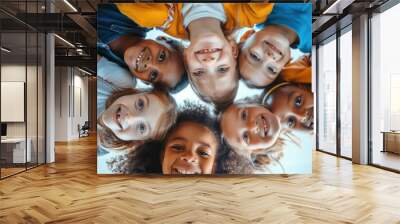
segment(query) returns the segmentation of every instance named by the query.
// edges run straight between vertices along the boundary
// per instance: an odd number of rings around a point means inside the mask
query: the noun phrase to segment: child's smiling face
[[[199,38],[191,40],[191,45],[184,50],[184,59],[192,86],[197,94],[209,101],[220,103],[219,102],[233,99],[237,88],[239,79],[237,69],[237,47],[234,41],[229,41],[224,37],[222,38],[216,35],[209,35],[211,36]]]
[[[179,126],[170,133],[165,144],[162,166],[163,174],[212,174],[214,169],[218,147],[218,142],[217,138],[212,131],[211,131],[206,127],[198,123],[186,121],[179,124]]]
[[[174,88],[180,81],[185,70],[183,65],[181,53],[164,42],[157,42],[153,40],[141,40],[140,42],[129,48],[125,51],[124,59],[130,70],[136,77],[146,82],[156,84],[160,84],[169,88]]]
[[[221,116],[220,124],[224,138],[232,147],[238,150],[242,150],[247,153],[251,153],[255,150],[264,149],[273,145],[276,141],[279,135],[281,128],[278,117],[263,106],[256,104],[233,104],[225,110]]]
[[[294,84],[281,87],[277,89],[271,94],[266,98],[264,103],[270,108],[273,113],[277,115],[280,119],[282,124],[285,128],[289,128],[293,130],[313,131],[314,127],[314,116],[313,112],[314,108],[314,100],[312,92],[307,88],[303,86],[299,85],[292,85]]]
[[[141,140],[145,140],[153,138],[157,133],[161,123],[163,123],[162,115],[168,110],[169,103],[166,97],[150,93],[139,93],[137,94],[133,94],[120,97],[107,108],[103,113],[101,118],[104,125],[108,128],[120,139],[124,141]]]
[[[274,28],[272,25],[271,27],[267,27],[251,35],[243,44],[240,50],[239,61],[239,70],[241,75],[245,82],[253,86],[262,87],[267,86],[275,80],[284,66],[290,61],[290,43],[287,37],[278,32],[275,32]]]

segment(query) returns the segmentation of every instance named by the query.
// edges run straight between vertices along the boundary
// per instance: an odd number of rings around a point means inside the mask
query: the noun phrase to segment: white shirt
[[[193,21],[201,18],[208,17],[214,18],[224,23],[226,22],[226,18],[224,10],[223,5],[222,3],[183,3],[182,12],[183,20],[183,24],[185,28],[187,28],[189,24]]]

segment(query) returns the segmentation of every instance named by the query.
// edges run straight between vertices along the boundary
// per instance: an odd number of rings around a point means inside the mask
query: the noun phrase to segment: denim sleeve
[[[102,43],[107,44],[116,39],[127,34],[135,34],[136,36],[144,38],[146,34],[149,29],[144,27],[140,27],[139,25],[129,18],[122,14],[114,4],[102,4],[98,6],[97,19],[97,28],[98,42]]]
[[[263,28],[268,25],[280,25],[285,26],[291,29],[297,33],[299,41],[292,47],[297,48],[303,52],[307,53],[311,52],[312,44],[312,28],[311,30],[312,22],[312,3],[275,3],[273,9],[271,13],[263,24],[258,24],[256,28]]]
[[[97,19],[97,52],[101,55],[125,68],[128,68],[123,59],[118,55],[113,52],[108,45],[112,41],[117,39],[122,36],[129,34],[133,34],[139,37],[144,38],[146,34],[149,30],[148,28],[141,27],[132,20],[122,14],[114,4],[101,4],[98,6]]]

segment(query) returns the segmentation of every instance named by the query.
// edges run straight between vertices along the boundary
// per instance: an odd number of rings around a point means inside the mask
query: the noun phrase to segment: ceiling
[[[96,5],[105,1],[98,0],[47,0],[47,5],[45,0],[0,0],[0,27],[2,31],[2,46],[11,50],[2,60],[6,59],[11,62],[26,61],[25,57],[29,59],[37,56],[36,52],[44,46],[40,45],[37,47],[36,39],[32,40],[40,33],[47,32],[52,32],[56,33],[55,43],[56,65],[70,65],[82,67],[94,73],[96,64]],[[4,50],[1,55],[5,55]]]
[[[47,6],[45,0],[0,0],[0,25],[3,33],[2,38],[2,46],[6,46],[14,52],[8,56],[26,55],[25,48],[25,35],[18,35],[18,33],[27,32],[27,50],[28,56],[37,50],[33,36],[28,32],[55,32],[60,38],[55,38],[56,51],[56,57],[59,56],[55,63],[66,64],[72,61],[78,65],[80,61],[86,66],[91,63],[94,65],[87,69],[95,71],[96,57],[96,9],[98,4],[112,2],[105,0],[47,0]],[[315,43],[337,31],[338,24],[345,27],[346,23],[351,23],[352,17],[358,15],[363,12],[376,8],[388,0],[313,0],[313,16],[312,20],[313,24],[313,41]],[[292,0],[288,2],[305,2]],[[53,13],[48,13],[51,7]],[[63,39],[70,43],[67,43],[61,39]]]
[[[369,11],[372,12],[390,0],[319,0],[317,1],[313,1],[313,43],[315,44],[325,39],[335,33],[339,28],[339,30],[343,28],[352,23],[353,18],[358,16]]]

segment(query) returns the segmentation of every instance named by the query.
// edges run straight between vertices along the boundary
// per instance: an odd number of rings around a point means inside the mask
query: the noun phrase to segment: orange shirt
[[[227,20],[223,26],[223,30],[228,33],[229,33],[238,28],[245,27],[251,27],[255,24],[261,23],[265,21],[271,12],[273,7],[273,3],[223,3],[225,13]],[[149,28],[162,26],[165,22],[170,14],[169,13],[170,8],[164,3],[115,3],[121,13],[130,18],[140,26]],[[183,3],[174,3],[173,12],[173,19],[168,28],[163,31],[170,35],[179,38],[188,38],[187,33],[183,25],[183,19],[181,11]]]
[[[312,70],[311,65],[311,61],[310,56],[306,55],[304,55],[298,59],[297,60],[290,63],[283,68],[280,75],[281,75],[282,79],[286,81],[298,83],[303,83],[307,84],[311,83],[312,79],[311,74]]]

